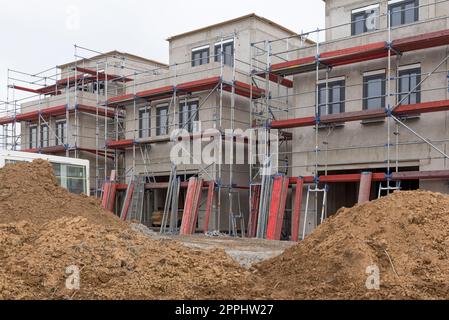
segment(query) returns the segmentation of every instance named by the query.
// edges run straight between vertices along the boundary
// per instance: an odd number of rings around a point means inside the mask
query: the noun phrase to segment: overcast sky
[[[30,73],[35,73],[73,60],[74,50],[72,45],[76,44],[104,52],[116,49],[168,63],[168,46],[165,40],[170,36],[253,12],[283,25],[297,32],[312,30],[324,26],[324,2],[320,0],[228,0],[224,2],[199,0],[184,1],[180,0],[153,1],[131,0],[44,0],[36,1],[14,0],[2,2],[0,13],[0,37],[2,44],[0,48],[0,100],[6,99],[6,76],[8,68],[21,70]]]

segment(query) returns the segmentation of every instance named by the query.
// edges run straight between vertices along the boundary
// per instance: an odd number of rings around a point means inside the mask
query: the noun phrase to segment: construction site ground
[[[187,236],[165,236],[150,230],[143,226],[139,226],[133,225],[132,227],[145,234],[155,240],[170,239],[180,243],[189,248],[208,250],[214,250],[218,249],[222,250],[237,262],[243,267],[248,269],[260,262],[279,256],[287,249],[295,245],[295,242],[279,241],[270,241],[262,239],[234,238],[235,237],[217,236],[218,237],[201,235]]]
[[[58,186],[49,163],[39,160],[32,163],[20,163],[0,169],[0,300],[32,299],[145,300],[210,300],[307,299],[379,299],[396,300],[408,299],[449,300],[449,196],[425,191],[401,192],[352,208],[343,208],[334,216],[328,219],[303,241],[297,244],[247,239],[208,238],[203,236],[183,237],[161,237],[143,226],[126,223],[101,208],[96,199],[71,194]],[[76,288],[67,285],[68,278],[75,268],[80,272],[80,286]],[[372,271],[378,269],[379,287],[367,285]]]

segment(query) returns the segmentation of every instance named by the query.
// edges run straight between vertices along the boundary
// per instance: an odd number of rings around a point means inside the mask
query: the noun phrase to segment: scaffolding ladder
[[[327,202],[328,190],[329,188],[327,184],[323,188],[319,188],[317,184],[315,187],[308,186],[305,211],[304,220],[302,240],[304,240],[306,236],[306,235],[308,220],[309,211],[310,199],[311,194],[314,194],[316,198],[316,206],[315,213],[319,212],[318,211],[318,196],[319,194],[323,194],[323,199],[321,211],[321,216],[320,221],[321,225],[325,220],[327,217],[326,218],[327,206]]]
[[[167,193],[164,210],[160,233],[163,234],[167,233],[167,224],[169,223],[168,233],[173,234],[178,232],[178,218],[179,198],[181,181],[177,174],[176,166],[172,164],[172,166]]]
[[[124,220],[132,221],[134,220],[142,223],[144,204],[145,185],[147,178],[145,175],[141,175],[134,177],[134,178],[132,191],[128,190],[131,194],[130,203],[129,209]]]
[[[240,224],[241,236],[243,239],[245,236],[245,221],[241,206],[240,192],[234,190],[229,192],[229,196],[233,200],[229,202],[234,205],[235,195],[237,198],[237,214],[232,206],[231,210],[231,214],[229,218],[230,228],[230,236],[237,237],[238,237],[237,221],[240,220]]]

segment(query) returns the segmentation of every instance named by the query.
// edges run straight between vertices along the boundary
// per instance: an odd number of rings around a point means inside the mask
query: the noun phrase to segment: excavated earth
[[[263,262],[257,266],[259,275],[266,280],[272,299],[449,299],[449,196],[431,192],[418,191],[414,192],[399,192],[387,197],[350,209],[342,208],[336,216],[327,221],[302,243],[285,251],[280,257]],[[380,280],[380,289],[376,289],[374,277]]]
[[[0,168],[0,299],[413,299],[449,299],[449,196],[422,191],[397,193],[370,203],[349,209],[343,208],[300,244],[287,248],[282,255],[260,263],[248,270],[243,268],[225,253],[223,240],[218,249],[205,249],[200,246],[188,247],[173,239],[154,239],[103,210],[97,200],[86,197],[73,195],[58,186],[49,163],[38,160],[32,163],[21,163]],[[67,289],[66,283],[74,269],[80,270],[80,290]],[[380,288],[367,287],[367,281],[377,267],[379,271]]]
[[[207,251],[189,249],[174,241],[166,240],[154,241],[132,230],[129,226],[102,209],[95,200],[70,194],[57,185],[50,165],[43,161],[36,161],[32,164],[24,163],[9,165],[0,170],[0,299],[253,299],[263,297],[263,293],[255,285],[260,282],[248,271],[242,268],[221,250]],[[74,267],[80,271],[80,289],[75,291],[67,289],[66,283]]]

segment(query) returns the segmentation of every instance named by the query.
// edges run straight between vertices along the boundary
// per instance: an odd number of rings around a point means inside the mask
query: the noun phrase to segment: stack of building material
[[[285,213],[286,206],[286,202],[289,189],[289,178],[283,175],[279,175],[274,178],[271,201],[270,202],[270,209],[266,237],[269,240],[280,240],[281,236]]]
[[[200,206],[202,193],[203,181],[204,180],[192,177],[189,181],[186,197],[182,222],[180,235],[190,235],[195,234],[198,217],[198,213]]]

